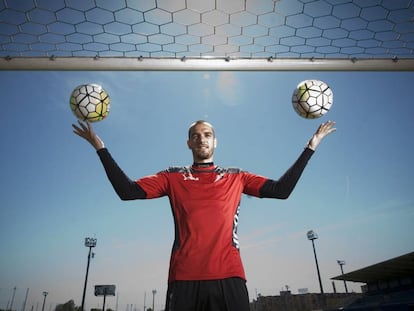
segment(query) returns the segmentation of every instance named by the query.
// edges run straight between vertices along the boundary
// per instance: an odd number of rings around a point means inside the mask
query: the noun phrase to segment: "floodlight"
[[[318,278],[320,287],[321,294],[324,294],[322,283],[320,275],[319,267],[316,252],[314,242],[314,240],[318,239],[318,235],[312,230],[309,230],[307,233],[307,238],[312,241],[313,250],[314,254],[317,271]]]
[[[307,232],[307,236],[308,240],[313,240],[318,239],[318,235],[312,230],[310,230]]]

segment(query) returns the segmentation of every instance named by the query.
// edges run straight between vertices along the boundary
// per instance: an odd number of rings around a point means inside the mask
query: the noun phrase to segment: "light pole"
[[[25,311],[25,309],[27,301],[29,290],[29,288],[27,288],[25,298],[22,309],[22,311]]]
[[[343,260],[337,260],[337,262],[340,266],[342,275],[344,274],[343,269],[343,265],[345,265],[345,261]],[[344,284],[346,293],[348,293],[348,291],[345,279],[343,280]]]
[[[42,310],[43,311],[44,311],[45,304],[46,298],[46,297],[48,294],[49,293],[45,291],[42,293],[44,297],[43,301]]]
[[[154,288],[152,291],[153,296],[152,307],[152,311],[155,311],[154,307],[155,305],[155,295],[157,292]]]
[[[84,245],[87,247],[89,247],[89,251],[88,256],[86,273],[84,285],[83,294],[82,300],[81,311],[84,311],[85,296],[86,292],[88,276],[91,254],[93,258],[94,255],[91,250],[92,250],[92,248],[96,246],[97,240],[96,238],[91,238],[87,237],[86,236]]]
[[[14,309],[12,309],[14,301],[16,291],[17,287],[14,287],[13,290],[12,299],[11,297],[10,309],[8,310],[12,311]]]
[[[318,235],[312,230],[311,230],[307,232],[307,238],[312,241],[313,250],[316,264],[317,271],[320,288],[321,294],[324,294],[323,288],[321,280],[320,274],[316,252],[314,242],[315,239],[318,239]]]

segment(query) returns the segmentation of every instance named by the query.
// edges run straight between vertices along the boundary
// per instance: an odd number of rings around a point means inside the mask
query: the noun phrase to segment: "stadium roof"
[[[198,69],[281,70],[414,70],[414,0],[196,0],[19,0],[0,0],[0,70],[36,69],[47,70],[58,69],[79,70],[146,70],[152,66],[153,70],[169,69],[188,70]]]
[[[351,272],[331,278],[331,279],[365,283],[371,283],[381,281],[401,278],[403,277],[414,276],[414,252],[412,252],[407,254],[382,262]]]

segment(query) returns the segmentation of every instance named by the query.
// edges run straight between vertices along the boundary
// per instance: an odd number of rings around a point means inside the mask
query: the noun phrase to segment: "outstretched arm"
[[[90,123],[78,121],[78,125],[72,124],[74,133],[87,141],[95,148],[100,159],[103,165],[108,178],[117,194],[122,200],[145,199],[146,195],[145,191],[134,181],[127,176],[117,164],[105,147],[103,142],[95,133]]]
[[[308,142],[307,147],[291,167],[277,180],[272,180],[270,179],[266,181],[260,190],[261,197],[284,199],[287,199],[293,191],[309,160],[320,143],[324,138],[336,130],[333,126],[336,124],[332,121],[327,121],[319,126]]]

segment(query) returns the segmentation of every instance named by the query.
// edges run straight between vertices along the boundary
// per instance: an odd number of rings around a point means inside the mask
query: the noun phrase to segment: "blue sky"
[[[155,305],[157,310],[164,307],[168,263],[173,237],[173,223],[167,199],[127,202],[120,201],[112,190],[93,148],[72,133],[71,124],[76,121],[69,108],[68,99],[73,87],[88,82],[101,84],[111,96],[112,104],[109,118],[95,125],[95,129],[120,165],[132,179],[151,174],[170,166],[191,164],[191,154],[186,145],[187,127],[195,119],[206,119],[215,125],[218,143],[214,161],[221,166],[235,166],[276,179],[293,163],[318,125],[329,119],[337,121],[337,131],[323,142],[309,163],[293,194],[287,201],[243,197],[240,218],[239,235],[250,295],[274,295],[288,285],[294,294],[301,288],[308,288],[309,292],[320,292],[311,243],[306,239],[306,232],[311,229],[317,232],[316,249],[325,293],[333,291],[331,278],[340,274],[337,259],[346,260],[345,273],[413,251],[414,247],[414,207],[412,155],[414,150],[414,108],[411,97],[414,72],[47,72],[4,72],[0,74],[2,101],[0,118],[1,158],[0,235],[0,308],[6,309],[17,286],[13,307],[20,310],[28,287],[29,293],[26,308],[40,311],[43,300],[42,292],[48,290],[45,311],[72,298],[77,305],[81,304],[88,249],[83,244],[86,236],[97,237],[97,242],[89,273],[86,307],[102,308],[102,298],[93,297],[93,286],[99,284],[116,284],[118,298],[108,297],[106,306],[123,311],[128,305],[142,311],[145,294],[147,307],[152,303],[152,289],[156,289]],[[291,94],[298,82],[312,78],[323,80],[333,88],[334,103],[330,112],[318,120],[306,120],[296,115],[291,105]],[[348,289],[360,291],[360,284],[349,283]],[[344,291],[343,282],[336,282],[337,291]]]

